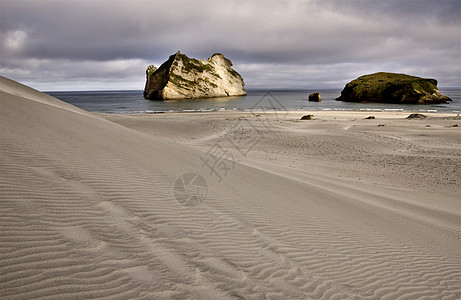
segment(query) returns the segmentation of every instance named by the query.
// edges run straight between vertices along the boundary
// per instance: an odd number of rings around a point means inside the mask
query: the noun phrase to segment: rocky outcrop
[[[308,96],[308,101],[319,102],[321,101],[321,97],[319,92],[315,92],[317,93],[313,93]]]
[[[314,117],[314,115],[310,114],[308,115],[306,115],[302,116],[300,120],[312,120]]]
[[[341,92],[341,96],[335,100],[354,102],[372,102],[389,103],[412,104],[428,104],[445,103],[452,100],[450,98],[440,93],[437,87],[437,81],[434,79],[428,79],[402,74],[380,72],[362,76],[348,83]]]
[[[426,115],[417,113],[412,113],[414,114],[410,114],[407,118],[408,119],[425,119],[427,116]]]
[[[213,54],[208,60],[196,60],[178,52],[170,56],[168,60],[157,69],[153,66],[149,66],[146,71],[147,79],[144,91],[144,97],[147,99],[157,100],[178,99],[189,99],[215,97],[240,96],[247,94],[244,85],[243,79],[238,72],[233,69],[231,61],[225,58],[222,54],[218,53]]]

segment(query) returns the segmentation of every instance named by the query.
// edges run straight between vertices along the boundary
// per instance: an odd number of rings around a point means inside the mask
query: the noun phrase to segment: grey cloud
[[[104,68],[82,67],[95,61],[95,66],[114,65],[121,61],[159,64],[178,50],[196,58],[207,58],[214,52],[221,52],[231,59],[245,76],[248,85],[272,87],[274,82],[286,82],[287,87],[302,87],[301,80],[320,84],[318,77],[332,84],[349,79],[350,72],[340,67],[347,65],[354,70],[365,72],[386,67],[388,71],[411,70],[417,73],[441,74],[440,81],[446,85],[459,84],[461,69],[459,65],[461,48],[460,31],[460,1],[405,0],[369,1],[356,0],[350,1],[244,1],[240,0],[222,1],[185,1],[181,0],[163,1],[133,0],[129,1],[2,0],[1,5],[2,56],[0,69],[4,75],[13,74],[20,80],[21,74],[31,81],[29,73],[49,75],[51,82],[60,78],[54,75],[52,65],[73,66],[66,75],[80,79],[100,77],[101,84],[123,74],[143,87],[144,71],[136,77],[129,69],[123,69],[116,75]],[[294,79],[280,80],[287,69],[299,76]],[[263,67],[257,73],[250,70],[256,63]],[[338,77],[338,80],[327,80],[329,76]]]
[[[339,0],[335,1],[322,1],[321,4],[333,9],[337,9],[349,14],[356,14],[360,16],[365,16],[376,19],[393,19],[415,24],[427,22],[435,22],[441,25],[452,24],[459,24],[460,21],[459,14],[461,7],[461,2],[457,0],[442,0],[438,1],[424,0],[356,0],[344,1]]]

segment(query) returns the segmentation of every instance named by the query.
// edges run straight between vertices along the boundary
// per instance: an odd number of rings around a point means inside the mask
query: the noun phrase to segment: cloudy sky
[[[297,88],[304,89],[341,88],[349,81],[361,75],[381,71],[404,73],[437,79],[440,86],[461,86],[461,0],[337,0],[333,1],[271,0],[196,0],[125,0],[0,0],[0,29],[1,33],[0,74],[44,91],[59,90],[79,90],[144,89],[145,69],[150,63],[158,66],[177,50],[196,58],[207,58],[216,52],[221,52],[234,63],[234,68],[244,77],[247,88]]]

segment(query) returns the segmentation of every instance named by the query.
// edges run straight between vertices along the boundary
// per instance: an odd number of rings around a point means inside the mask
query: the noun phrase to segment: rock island
[[[239,73],[232,68],[232,62],[219,53],[215,53],[207,60],[203,59],[199,60],[187,56],[179,52],[170,56],[168,60],[161,65],[158,69],[152,65],[147,68],[146,73],[147,78],[144,93],[144,98],[154,100],[183,99],[188,99],[217,97],[240,96],[248,94],[244,87],[244,82]]]
[[[353,102],[370,102],[389,103],[412,104],[430,104],[445,103],[453,100],[439,92],[437,85],[437,80],[423,78],[402,74],[380,72],[362,76],[346,84],[339,97],[335,100]]]

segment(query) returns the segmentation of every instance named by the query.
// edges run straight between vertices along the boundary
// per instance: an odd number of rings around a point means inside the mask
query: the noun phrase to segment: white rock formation
[[[225,58],[222,54],[218,53],[213,54],[208,60],[201,59],[200,61],[186,56],[178,51],[176,54],[170,56],[170,58],[157,69],[153,66],[149,66],[146,72],[147,78],[144,94],[145,99],[161,100],[174,99],[189,99],[215,97],[237,96],[246,95],[243,78],[232,67],[231,61]]]

